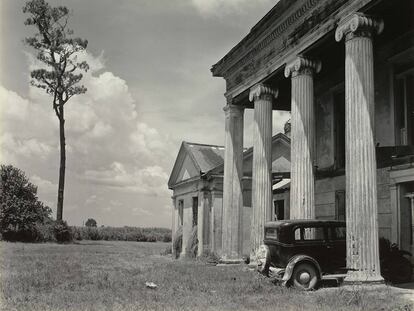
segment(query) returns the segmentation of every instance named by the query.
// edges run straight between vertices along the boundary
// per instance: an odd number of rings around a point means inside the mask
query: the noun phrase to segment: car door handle
[[[327,244],[326,248],[330,249],[334,248],[332,246],[328,245]]]

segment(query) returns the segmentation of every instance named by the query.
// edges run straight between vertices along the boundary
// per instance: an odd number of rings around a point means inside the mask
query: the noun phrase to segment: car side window
[[[301,228],[296,228],[294,231],[294,235],[295,241],[300,241],[301,239]]]
[[[329,239],[332,240],[345,240],[346,238],[346,227],[330,227],[329,230]]]
[[[304,228],[304,240],[324,240],[324,227],[310,227],[308,228]]]

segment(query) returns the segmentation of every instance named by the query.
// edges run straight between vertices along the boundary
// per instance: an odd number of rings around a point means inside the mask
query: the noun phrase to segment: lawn
[[[1,310],[75,310],[79,311],[86,310],[385,310],[410,310],[414,307],[401,292],[389,286],[381,286],[374,289],[340,288],[327,288],[305,293],[277,286],[243,266],[221,267],[193,261],[174,261],[170,257],[159,255],[167,247],[168,243],[112,242],[98,242],[84,241],[78,244],[61,245],[55,244],[28,244],[0,242]],[[158,289],[150,289],[144,285],[148,280],[158,285]]]

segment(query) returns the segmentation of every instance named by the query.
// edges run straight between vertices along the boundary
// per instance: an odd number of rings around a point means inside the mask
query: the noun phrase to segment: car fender
[[[291,258],[285,269],[285,272],[283,276],[282,283],[285,286],[290,279],[293,273],[295,266],[299,263],[305,262],[309,262],[313,264],[316,268],[318,272],[318,279],[321,279],[321,274],[322,274],[320,266],[317,261],[313,258],[307,255],[295,255],[295,256]]]

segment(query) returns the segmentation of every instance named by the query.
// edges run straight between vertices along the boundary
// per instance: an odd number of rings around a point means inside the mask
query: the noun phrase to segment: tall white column
[[[377,193],[376,168],[376,159],[374,139],[375,120],[374,83],[374,62],[372,38],[374,33],[380,33],[383,28],[383,23],[360,14],[353,14],[340,22],[335,35],[338,42],[345,36],[345,92],[346,100],[345,126],[346,138],[346,211],[347,233],[347,267],[349,271],[345,281],[350,283],[373,282],[383,282],[380,272],[379,255]]]
[[[285,70],[285,78],[291,77],[292,88],[291,89],[291,169],[290,214],[290,219],[315,219],[314,187],[314,162],[315,128],[314,105],[314,96],[313,75],[321,70],[321,65],[319,61],[313,61],[302,57],[298,57],[286,65]]]
[[[272,202],[272,105],[273,101],[277,96],[278,92],[263,84],[259,84],[250,89],[249,100],[254,102],[253,155],[252,190],[252,207],[251,226],[250,249],[250,261],[256,262],[256,254],[264,238],[264,223],[271,220]]]
[[[244,108],[230,104],[224,108],[225,114],[225,147],[223,197],[223,211],[222,234],[222,248],[221,261],[225,263],[242,262],[242,211],[243,205],[242,188],[243,166],[243,137],[244,115]]]

